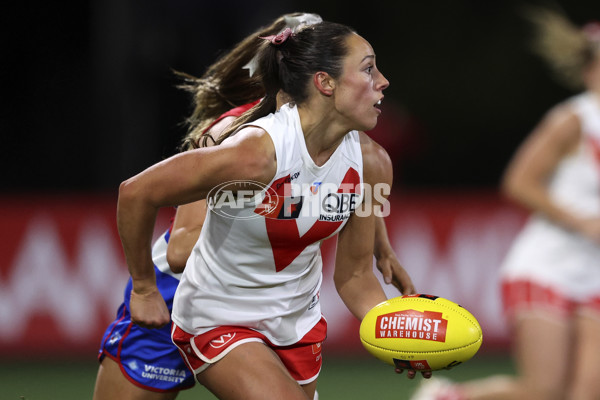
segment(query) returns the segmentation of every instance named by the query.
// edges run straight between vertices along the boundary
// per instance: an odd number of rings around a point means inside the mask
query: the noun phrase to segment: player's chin
[[[376,116],[371,116],[367,118],[364,118],[361,122],[361,127],[356,130],[363,131],[369,131],[375,128],[377,124],[378,120],[378,115],[374,115]]]
[[[368,124],[370,125],[364,129],[361,130],[363,131],[368,131],[372,130],[376,127],[377,123],[377,120],[375,120],[372,124]]]

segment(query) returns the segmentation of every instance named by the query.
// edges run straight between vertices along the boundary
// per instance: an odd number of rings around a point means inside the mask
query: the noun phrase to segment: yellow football
[[[402,369],[429,371],[451,368],[472,358],[477,352],[482,344],[483,334],[477,319],[467,310],[459,305],[445,298],[422,294],[406,295],[390,299],[377,305],[366,314],[360,325],[360,339],[367,351],[378,359]]]

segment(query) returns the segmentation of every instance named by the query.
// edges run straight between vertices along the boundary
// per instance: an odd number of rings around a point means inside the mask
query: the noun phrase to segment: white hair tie
[[[291,29],[291,32],[294,33],[307,26],[317,24],[323,21],[321,17],[317,14],[309,13],[305,13],[295,16],[289,16],[283,17],[287,28]],[[258,68],[258,57],[256,54],[247,64],[242,67],[242,69],[249,69],[249,76],[252,77]]]

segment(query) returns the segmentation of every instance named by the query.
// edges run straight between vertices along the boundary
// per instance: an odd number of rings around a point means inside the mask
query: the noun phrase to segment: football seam
[[[422,351],[413,351],[393,350],[378,346],[362,340],[364,344],[377,349],[392,353],[396,353],[401,352],[399,353],[422,354],[428,354],[443,353],[450,352],[463,349],[469,347],[482,341],[482,336],[479,339],[469,344],[460,347],[456,347],[451,349],[442,350]]]

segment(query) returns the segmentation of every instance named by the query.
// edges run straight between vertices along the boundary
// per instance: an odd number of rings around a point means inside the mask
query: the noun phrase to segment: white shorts
[[[548,289],[555,295],[576,303],[580,303],[600,296],[600,246],[581,236],[563,229],[543,219],[533,218],[527,224],[523,231],[519,234],[510,250],[500,271],[500,275],[503,282],[530,282],[535,287]]]
[[[287,346],[275,346],[262,334],[254,330],[239,326],[223,326],[195,336],[184,331],[173,322],[171,337],[174,343],[179,349],[180,353],[188,367],[196,376],[212,364],[217,362],[224,357],[236,346],[249,342],[258,342],[263,343],[269,347],[276,353],[292,376],[299,384],[304,385],[317,379],[322,365],[322,342],[326,339],[327,325],[325,318],[323,318],[297,343]]]

